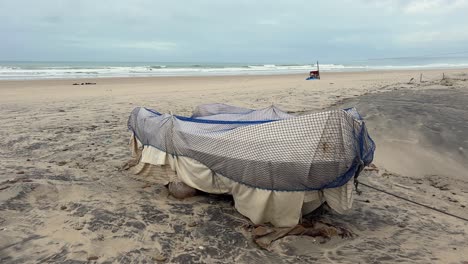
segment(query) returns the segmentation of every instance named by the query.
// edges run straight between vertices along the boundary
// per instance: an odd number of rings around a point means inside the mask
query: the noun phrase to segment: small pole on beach
[[[443,73],[442,80],[446,79],[445,78],[445,73]]]
[[[319,63],[317,60],[317,69],[318,75],[318,79],[320,79],[320,74],[319,67]]]
[[[422,81],[422,72],[420,75],[420,84]]]

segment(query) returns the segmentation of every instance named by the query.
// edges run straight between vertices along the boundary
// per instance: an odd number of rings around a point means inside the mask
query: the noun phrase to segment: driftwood
[[[322,244],[334,237],[349,238],[355,236],[355,234],[346,228],[338,226],[318,220],[319,221],[310,221],[304,222],[293,227],[281,228],[272,227],[260,225],[255,227],[251,230],[254,242],[259,246],[264,249],[268,250],[270,245],[275,241],[289,235],[299,236],[303,236],[318,237],[322,238]]]

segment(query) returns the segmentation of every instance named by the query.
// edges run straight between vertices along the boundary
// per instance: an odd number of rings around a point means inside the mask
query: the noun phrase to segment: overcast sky
[[[146,61],[253,62],[304,62],[313,60],[340,61],[393,57],[416,56],[468,51],[468,0],[330,0],[318,1],[304,0],[266,1],[234,0],[230,1],[214,0],[188,1],[122,0],[0,0],[0,60],[15,60]]]

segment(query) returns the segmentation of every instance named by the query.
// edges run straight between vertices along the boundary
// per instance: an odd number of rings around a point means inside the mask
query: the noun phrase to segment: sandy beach
[[[260,261],[267,263],[401,263],[468,263],[468,222],[418,206],[363,186],[352,211],[345,215],[330,213],[318,217],[344,226],[356,235],[350,239],[334,238],[326,243],[311,237],[289,236],[274,242],[269,252],[254,245],[250,233],[243,228],[250,221],[235,211],[228,196],[203,195],[179,201],[169,195],[166,187],[156,184],[151,179],[138,177],[120,168],[131,156],[128,141],[127,119],[133,107],[142,106],[181,115],[190,115],[196,105],[208,103],[222,103],[252,108],[263,108],[273,104],[288,112],[300,114],[335,108],[355,106],[363,116],[377,147],[374,163],[377,169],[365,171],[360,178],[362,182],[468,219],[468,69],[445,70],[383,71],[322,73],[322,80],[306,81],[304,75],[120,78],[0,81],[0,263],[254,263]],[[77,85],[85,82],[97,83],[93,85]]]

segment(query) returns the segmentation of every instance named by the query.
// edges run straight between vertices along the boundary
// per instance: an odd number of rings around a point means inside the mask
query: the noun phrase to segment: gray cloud
[[[465,15],[468,11],[468,0],[356,0],[332,0],[315,3],[303,0],[281,1],[250,1],[244,0],[228,1],[205,0],[185,2],[176,1],[124,0],[102,1],[17,0],[0,2],[0,60],[102,60],[143,61],[201,61],[304,62],[317,59],[335,61],[382,57],[405,56],[432,53],[446,53],[457,49],[463,50],[467,40],[468,20]]]

